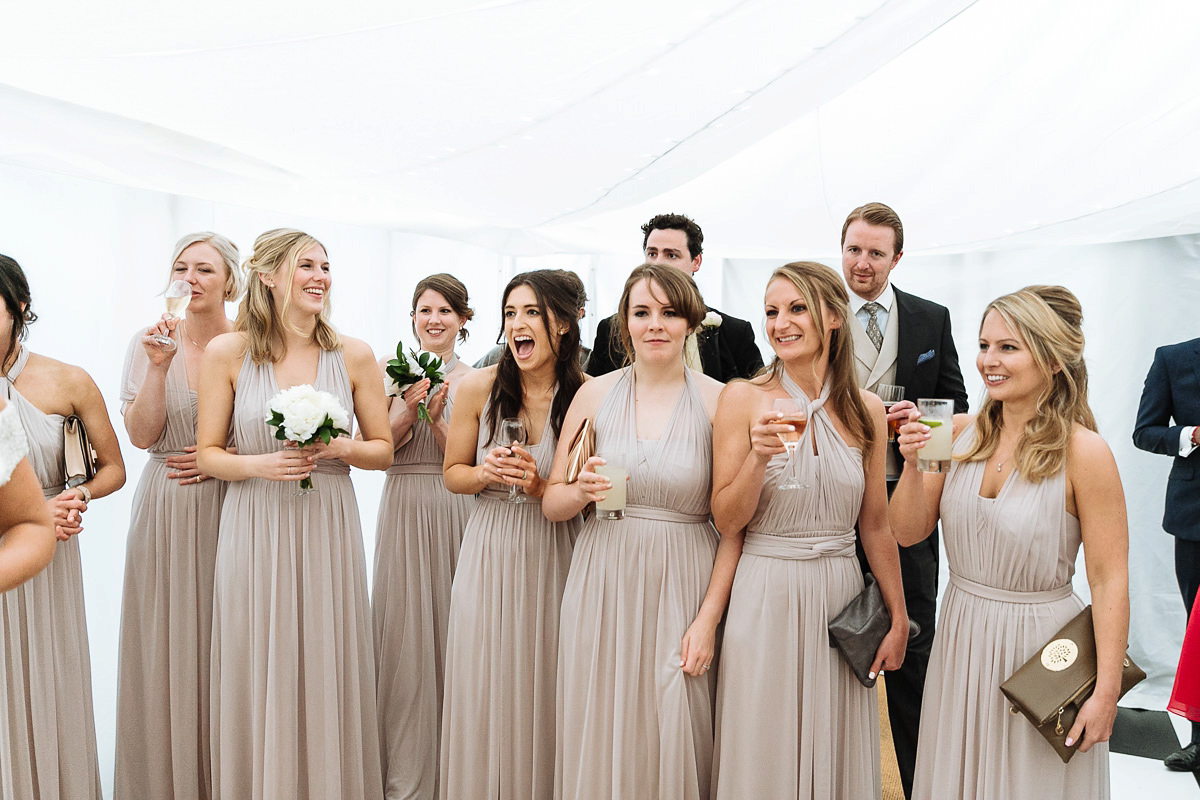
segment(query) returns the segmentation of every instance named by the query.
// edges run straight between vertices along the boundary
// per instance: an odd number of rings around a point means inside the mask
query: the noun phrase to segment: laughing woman
[[[382,796],[369,604],[360,523],[348,467],[384,470],[391,462],[392,450],[381,374],[367,345],[338,334],[327,321],[331,271],[324,245],[301,231],[280,228],[260,235],[245,266],[249,283],[233,331],[213,339],[203,361],[199,403],[198,466],[203,473],[230,482],[222,512],[215,570],[212,652],[212,749],[214,797],[300,800],[337,797],[379,800]],[[278,442],[264,419],[267,403],[281,390],[304,384],[332,393],[361,426],[361,441],[345,435],[301,449]],[[311,475],[316,491],[298,497],[297,482]],[[231,425],[238,452],[226,449]]]
[[[446,450],[445,484],[454,493],[480,495],[466,529],[451,598],[442,735],[440,798],[487,798],[491,800],[548,800],[554,796],[555,706],[559,609],[579,518],[550,523],[542,513],[541,501],[566,412],[584,378],[578,363],[579,338],[577,293],[557,270],[539,270],[514,276],[503,296],[503,333],[508,345],[498,364],[472,373],[460,385]],[[527,432],[526,446],[512,445],[500,434],[504,418],[521,418]],[[508,489],[515,486],[523,502],[510,502]]]
[[[177,243],[168,280],[183,280],[192,286],[186,322],[167,316],[137,333],[127,353],[121,397],[125,425],[132,444],[151,453],[133,499],[125,571],[118,684],[115,795],[118,800],[145,798],[211,798],[209,746],[209,667],[214,567],[219,519],[226,483],[210,479],[196,468],[196,415],[200,365],[209,340],[234,328],[225,311],[225,303],[240,296],[241,285],[237,246],[221,235],[206,232],[187,235]],[[175,344],[166,348],[152,337],[174,334]]]
[[[123,462],[101,393],[86,371],[29,351],[21,342],[35,318],[27,279],[16,261],[0,254],[0,391],[16,409],[29,446],[28,459],[38,478],[59,541],[50,566],[24,584],[0,595],[0,782],[0,797],[48,800],[90,800],[101,796],[91,685],[91,664],[84,606],[81,557],[78,537],[89,502],[118,490],[126,480]],[[65,488],[63,422],[72,413],[82,417],[99,463],[94,478],[71,488]]]
[[[712,470],[712,419],[722,384],[684,366],[684,343],[705,317],[706,307],[690,276],[675,267],[647,264],[636,268],[626,282],[616,318],[623,349],[634,357],[632,365],[592,380],[575,397],[564,424],[572,433],[586,419],[594,419],[596,452],[573,483],[566,482],[569,441],[561,441],[544,506],[549,519],[567,519],[581,512],[588,503],[603,500],[613,483],[594,468],[621,453],[628,473],[628,503],[622,521],[591,517],[580,532],[563,600],[559,657],[557,790],[560,800],[613,800],[638,796],[694,800],[708,799],[712,757],[715,641],[740,549],[740,535],[720,545],[708,515]]]
[[[392,438],[398,445],[385,483],[378,514],[372,600],[376,654],[380,734],[384,764],[384,791],[386,800],[432,800],[436,798],[444,664],[451,586],[466,522],[474,505],[473,496],[447,492],[442,475],[447,428],[459,383],[474,370],[458,359],[454,345],[467,339],[466,324],[473,316],[466,287],[452,275],[439,273],[420,280],[413,293],[412,328],[423,349],[443,359],[446,381],[430,398],[428,378],[411,385],[401,397],[389,398]],[[419,403],[428,402],[428,421],[419,420]]]

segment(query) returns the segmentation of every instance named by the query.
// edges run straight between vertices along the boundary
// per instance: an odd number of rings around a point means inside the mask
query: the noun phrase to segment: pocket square
[[[931,349],[919,355],[916,364],[920,365],[924,363],[933,359],[935,354],[935,349]]]

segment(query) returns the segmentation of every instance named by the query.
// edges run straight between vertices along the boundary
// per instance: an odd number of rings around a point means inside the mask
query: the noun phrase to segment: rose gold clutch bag
[[[585,418],[571,439],[568,451],[566,469],[566,480],[568,484],[577,481],[580,473],[586,464],[587,460],[595,454],[595,433],[591,418]]]

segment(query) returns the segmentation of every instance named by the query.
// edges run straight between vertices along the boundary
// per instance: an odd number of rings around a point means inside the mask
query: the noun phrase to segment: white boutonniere
[[[701,326],[705,328],[716,328],[721,326],[723,319],[720,314],[719,314],[714,311],[709,311],[701,322]]]

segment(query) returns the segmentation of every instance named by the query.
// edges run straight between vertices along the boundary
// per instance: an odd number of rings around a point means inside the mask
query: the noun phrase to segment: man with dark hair
[[[1192,612],[1200,580],[1200,432],[1200,338],[1158,348],[1146,378],[1133,433],[1133,443],[1140,449],[1173,457],[1173,461],[1167,484],[1162,528],[1175,537],[1174,556],[1177,582],[1189,617]],[[1190,741],[1181,749],[1167,756],[1163,763],[1171,770],[1200,772],[1200,723],[1192,722]]]
[[[903,254],[903,226],[896,212],[882,203],[869,203],[852,211],[842,227],[842,269],[850,294],[850,311],[854,321],[848,324],[854,345],[858,385],[872,391],[881,383],[903,386],[905,399],[915,402],[918,397],[953,399],[955,413],[967,412],[967,396],[952,335],[949,312],[945,307],[903,292],[891,285],[888,277]],[[920,625],[922,631],[910,641],[902,669],[886,673],[885,682],[892,736],[905,797],[911,796],[923,688],[934,634],[939,555],[938,531],[936,526],[926,540],[911,547],[899,547],[903,583],[909,617]],[[888,448],[887,456],[889,497],[898,477],[901,464],[893,447]]]
[[[749,378],[763,367],[761,354],[754,342],[753,328],[748,322],[717,311],[709,306],[709,312],[700,329],[689,336],[685,348],[685,359],[691,368],[700,370],[717,380],[725,382],[738,377]],[[646,262],[672,266],[694,276],[702,261],[703,232],[695,222],[686,216],[677,214],[659,214],[643,225],[643,250]],[[599,376],[617,369],[626,361],[613,336],[616,327],[610,317],[599,321],[594,345],[586,370],[589,375]]]

